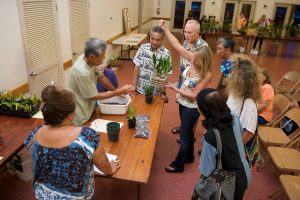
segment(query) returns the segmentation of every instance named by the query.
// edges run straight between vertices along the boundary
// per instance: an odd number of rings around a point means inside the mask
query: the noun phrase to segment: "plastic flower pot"
[[[109,142],[118,142],[120,129],[120,124],[117,122],[110,122],[106,125],[107,131]]]

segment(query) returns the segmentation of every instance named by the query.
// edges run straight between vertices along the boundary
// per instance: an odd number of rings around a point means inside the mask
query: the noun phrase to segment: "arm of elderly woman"
[[[115,173],[121,166],[119,161],[118,160],[114,161],[109,161],[103,148],[102,145],[98,145],[98,146],[94,153],[93,160],[92,158],[93,163],[107,175],[111,175]]]

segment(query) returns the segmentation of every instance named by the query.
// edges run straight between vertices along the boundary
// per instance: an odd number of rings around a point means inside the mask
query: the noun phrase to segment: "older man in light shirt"
[[[74,120],[73,118],[73,123],[78,126],[82,125],[89,120],[94,111],[96,107],[96,100],[104,99],[123,94],[128,94],[131,90],[131,85],[125,85],[119,89],[115,89],[103,74],[102,70],[99,69],[104,60],[107,47],[106,43],[102,40],[97,38],[91,38],[85,43],[84,55],[78,57],[71,70],[69,79],[68,86],[74,93],[76,98],[76,110]],[[96,85],[97,83],[97,79],[111,91],[106,92],[98,93]]]

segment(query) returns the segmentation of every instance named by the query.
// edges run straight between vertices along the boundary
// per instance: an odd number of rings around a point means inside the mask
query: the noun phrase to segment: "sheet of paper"
[[[102,132],[107,133],[106,131],[106,127],[107,123],[112,122],[112,121],[100,119],[98,119],[94,120],[91,124],[90,128],[91,128],[99,132]],[[120,129],[123,125],[123,123],[122,122],[117,122],[120,123]]]
[[[41,111],[38,111],[37,113],[32,116],[32,118],[44,119],[43,118],[43,116]]]
[[[108,157],[109,161],[115,161],[117,158],[117,156],[112,154],[106,153],[107,157]],[[94,172],[101,175],[105,175],[105,174],[94,165]]]

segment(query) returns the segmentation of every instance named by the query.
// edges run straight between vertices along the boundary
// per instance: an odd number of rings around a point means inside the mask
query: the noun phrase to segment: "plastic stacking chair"
[[[300,82],[300,73],[295,71],[289,71],[277,82],[275,87],[275,91],[280,93],[285,94],[291,93],[291,94],[295,93],[295,88]]]
[[[290,139],[283,131],[282,128],[270,127],[259,126],[258,131],[258,135],[260,143],[259,150],[262,157],[265,161],[262,165],[258,166],[257,169],[258,171],[268,164],[270,161],[267,156],[262,156],[267,153],[266,149],[270,146],[276,146],[289,147],[295,145],[295,141],[298,141],[300,137],[300,131],[298,131],[292,135]],[[282,116],[280,120],[285,116],[297,123],[300,128],[300,109],[296,108],[293,108],[287,112]],[[286,124],[282,125],[285,126]]]

